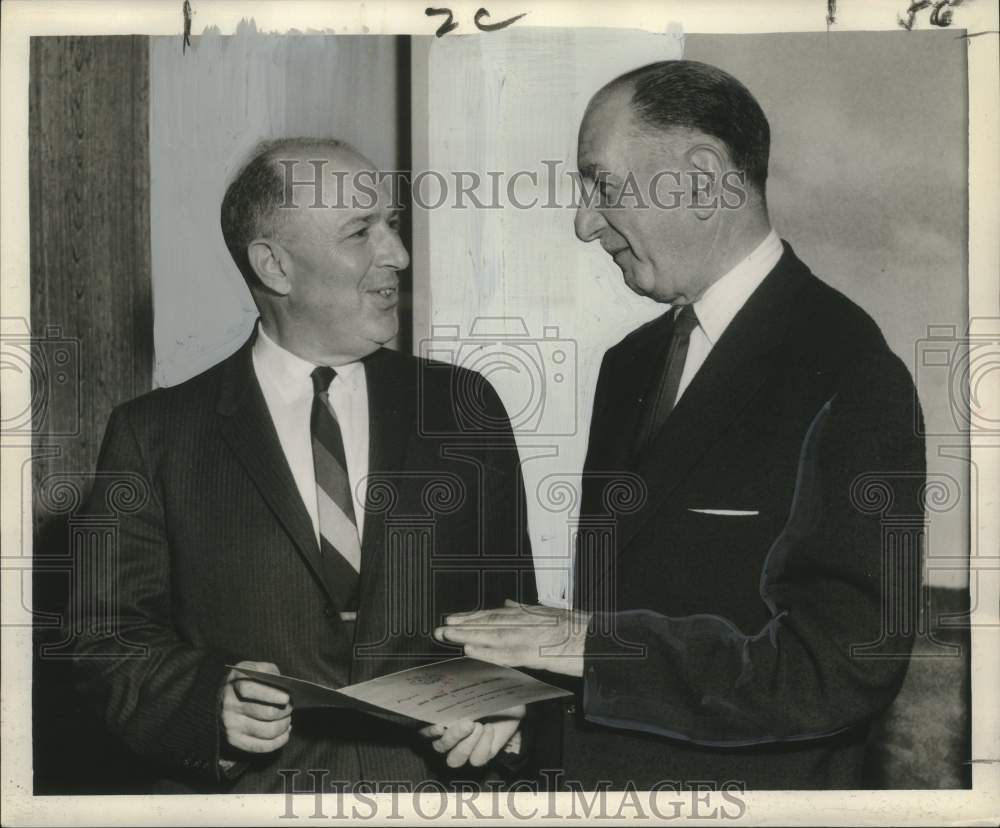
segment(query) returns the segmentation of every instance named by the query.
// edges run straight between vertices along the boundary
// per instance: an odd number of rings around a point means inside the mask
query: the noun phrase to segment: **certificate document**
[[[517,670],[465,657],[458,657],[393,673],[353,685],[336,689],[293,677],[276,675],[238,667],[232,667],[252,679],[287,690],[296,708],[323,707],[339,707],[357,709],[377,715],[388,713],[418,722],[445,724],[464,718],[479,719],[518,705],[571,695],[568,691],[540,681]]]

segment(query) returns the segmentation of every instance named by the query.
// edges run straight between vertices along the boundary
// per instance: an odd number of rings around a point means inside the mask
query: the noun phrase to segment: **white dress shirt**
[[[783,252],[783,246],[773,228],[764,239],[750,254],[727,273],[711,285],[693,305],[699,324],[691,333],[684,367],[678,388],[678,401],[708,356],[713,347],[741,308],[778,262]]]
[[[318,366],[282,348],[259,327],[252,351],[253,366],[283,451],[300,494],[311,519],[318,542],[319,538],[319,520],[310,421],[314,393],[311,373]],[[367,478],[369,438],[368,397],[364,364],[358,362],[333,367],[337,373],[329,388],[329,397],[343,437],[348,476],[351,488],[359,537],[363,537],[366,486],[358,486]]]

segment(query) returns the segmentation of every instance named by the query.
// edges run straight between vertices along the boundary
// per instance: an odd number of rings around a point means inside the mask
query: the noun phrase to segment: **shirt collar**
[[[277,390],[283,400],[287,402],[305,394],[312,395],[313,390],[311,374],[318,364],[304,359],[282,347],[266,334],[262,326],[258,325],[257,336],[253,346],[253,360],[260,380]],[[364,379],[364,365],[358,361],[336,366],[337,380],[342,380],[347,388],[354,391]]]
[[[708,288],[699,300],[693,304],[701,328],[713,346],[751,295],[776,265],[783,252],[782,242],[772,228],[767,235],[750,254]]]

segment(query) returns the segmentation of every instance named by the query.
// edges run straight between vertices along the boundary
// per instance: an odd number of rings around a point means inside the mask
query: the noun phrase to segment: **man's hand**
[[[235,670],[231,670],[227,677],[223,693],[221,717],[226,739],[233,748],[252,753],[269,753],[285,745],[290,736],[292,706],[289,694],[282,690],[250,679]],[[235,666],[280,675],[277,665],[265,662],[241,661]]]
[[[431,740],[432,747],[439,753],[447,753],[446,763],[449,767],[458,768],[467,762],[476,767],[483,766],[511,741],[519,737],[518,728],[526,713],[526,706],[520,705],[477,721],[465,719],[445,725],[431,725],[420,730],[420,735]]]
[[[454,614],[445,619],[446,626],[437,628],[434,635],[440,642],[463,645],[466,656],[506,666],[534,668],[578,677],[583,675],[583,656],[590,613],[534,605],[530,606],[507,600],[504,608]]]

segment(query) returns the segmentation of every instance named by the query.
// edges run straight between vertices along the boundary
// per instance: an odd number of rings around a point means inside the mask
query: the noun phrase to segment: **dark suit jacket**
[[[224,738],[219,725],[219,699],[228,665],[244,659],[275,662],[283,672],[336,687],[461,653],[433,642],[431,632],[446,613],[502,604],[505,597],[536,600],[518,457],[504,408],[492,388],[478,374],[382,349],[365,359],[370,411],[370,462],[357,630],[353,648],[321,571],[314,531],[290,472],[252,368],[250,341],[228,360],[180,386],[155,391],[115,409],[107,430],[88,512],[118,514],[118,529],[97,554],[117,573],[84,592],[73,615],[80,625],[75,660],[85,688],[101,709],[108,725],[135,752],[157,764],[160,790],[281,791],[280,769],[300,772],[294,787],[311,791],[310,769],[329,771],[326,783],[393,780],[409,783],[438,776],[444,765],[411,729],[357,713],[296,711],[289,743],[277,753],[244,756],[234,780],[218,772]]]
[[[581,698],[564,714],[565,778],[592,786],[602,779],[648,787],[659,781],[737,783],[752,788],[858,788],[867,726],[894,698],[902,680],[914,629],[893,621],[915,598],[912,576],[903,585],[890,579],[900,566],[917,573],[925,461],[915,392],[905,366],[891,353],[875,323],[857,306],[815,277],[786,244],[783,256],[722,335],[651,446],[634,458],[632,440],[673,321],[670,313],[630,334],[605,355],[597,387],[587,460],[575,587],[576,605],[595,612],[588,635]],[[704,510],[743,511],[743,515],[713,514]]]

